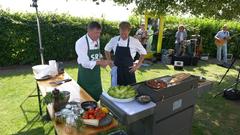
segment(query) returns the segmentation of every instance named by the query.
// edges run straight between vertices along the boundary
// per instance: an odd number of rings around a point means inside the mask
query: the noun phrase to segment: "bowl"
[[[49,65],[37,65],[32,67],[33,73],[36,79],[40,79],[45,77],[49,75],[49,68],[50,70]]]
[[[136,99],[138,102],[142,104],[146,104],[150,102],[151,101],[151,97],[147,95],[140,95],[136,97]]]
[[[93,101],[86,101],[81,103],[81,107],[86,111],[92,108],[95,109],[97,106],[97,102]]]
[[[68,91],[61,91],[62,95],[63,93],[63,98],[64,99],[60,100],[60,107],[61,109],[65,108],[65,107],[68,103],[69,98],[70,100],[70,92]]]
[[[68,91],[61,91],[61,92],[63,95],[63,101],[64,103],[68,103],[68,101],[70,98],[70,92]]]
[[[68,91],[62,91],[59,93],[63,94],[63,99],[58,101],[57,103],[54,101],[53,104],[55,112],[61,111],[60,110],[65,108],[66,104],[67,105],[70,98],[70,92]],[[54,104],[56,103],[57,105]]]
[[[48,70],[49,66],[50,65],[36,65],[32,67],[33,71],[34,74],[38,74],[42,72],[43,71],[44,71]]]

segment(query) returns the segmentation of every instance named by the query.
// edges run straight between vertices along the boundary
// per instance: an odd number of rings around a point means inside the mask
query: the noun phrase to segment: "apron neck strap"
[[[87,35],[84,37],[86,38],[88,50],[89,50],[90,46],[89,48],[89,43]]]
[[[127,47],[129,47],[130,38],[128,36]],[[120,38],[119,36],[118,41],[120,41],[121,36]],[[117,45],[118,46],[119,46],[118,42]]]

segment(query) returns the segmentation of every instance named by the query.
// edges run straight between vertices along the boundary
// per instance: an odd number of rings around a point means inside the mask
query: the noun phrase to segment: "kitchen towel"
[[[113,66],[111,69],[111,73],[110,71],[111,77],[111,85],[112,87],[117,86],[117,66]]]

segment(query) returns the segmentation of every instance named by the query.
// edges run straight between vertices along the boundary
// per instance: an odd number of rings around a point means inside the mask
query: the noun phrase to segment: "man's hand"
[[[136,63],[134,63],[133,66],[129,67],[130,68],[129,72],[133,73],[138,69],[140,68],[140,64]]]
[[[111,60],[109,60],[109,66],[111,69],[114,65],[114,62]]]
[[[96,62],[96,64],[104,68],[106,68],[109,64],[110,66],[110,61],[106,60],[100,60]]]
[[[141,54],[139,60],[138,60],[132,64],[134,65],[128,68],[130,68],[129,72],[133,73],[138,69],[139,69],[144,60],[144,56],[146,55]]]

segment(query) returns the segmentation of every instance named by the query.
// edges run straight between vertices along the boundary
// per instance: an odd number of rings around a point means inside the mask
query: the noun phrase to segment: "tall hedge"
[[[40,63],[38,39],[36,22],[36,18],[35,14],[29,13],[13,13],[6,11],[0,9],[0,66],[4,66],[20,64],[36,64]],[[40,17],[42,37],[42,43],[44,47],[44,57],[46,61],[51,59],[55,59],[59,61],[63,61],[72,60],[76,59],[76,54],[74,49],[76,40],[86,33],[86,27],[89,21],[97,19],[91,18],[84,18],[74,17],[67,14],[42,14],[41,12]],[[218,21],[210,19],[199,19],[195,18],[189,19],[180,19],[176,17],[167,16],[165,24],[163,46],[165,48],[172,48],[174,45],[174,37],[177,27],[179,23],[183,23],[186,25],[189,35],[196,33],[193,31],[199,31],[203,37],[204,49],[205,52],[208,52],[214,55],[216,51],[216,48],[213,42],[213,37],[220,28],[227,21]],[[99,20],[103,26],[103,30],[101,38],[101,49],[103,50],[104,45],[108,42],[111,37],[118,34],[118,22],[113,22],[102,19]],[[133,24],[133,28],[131,35],[135,32],[138,25],[138,19],[135,17],[131,17],[129,21]],[[240,30],[240,24],[237,22],[227,22],[231,29],[233,28],[239,32]],[[229,49],[231,51],[237,49]]]
[[[40,63],[39,48],[37,31],[36,18],[35,14],[27,13],[11,13],[7,11],[0,10],[0,66],[5,66],[17,64],[33,64]],[[60,14],[62,15],[54,14],[41,14],[40,17],[42,41],[42,44],[44,48],[44,55],[45,61],[52,59],[55,59],[59,61],[63,61],[76,59],[75,46],[75,42],[82,36],[86,33],[86,29],[87,25],[94,18],[85,18],[73,17],[66,14]],[[118,23],[104,20],[98,20],[104,25],[101,40],[101,44],[105,45],[112,36],[118,33]]]

